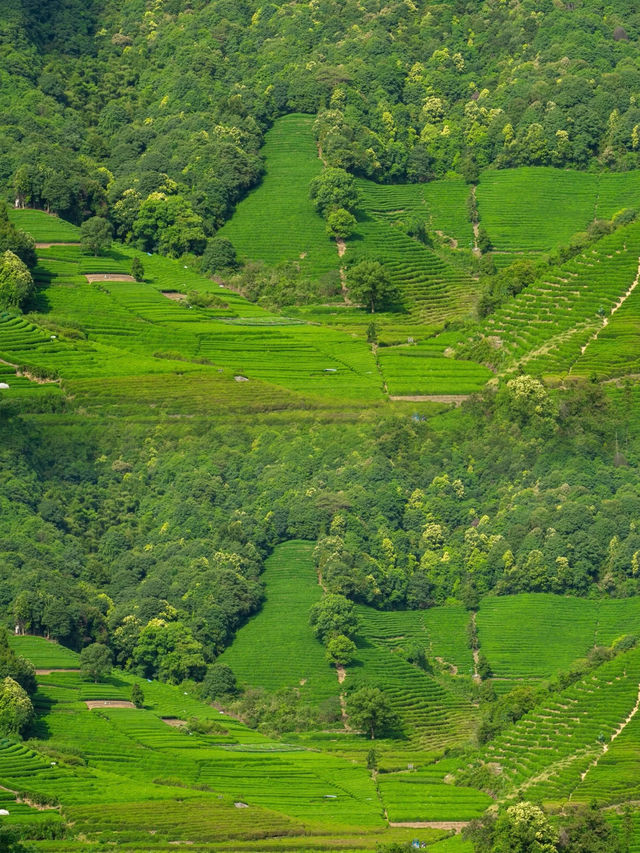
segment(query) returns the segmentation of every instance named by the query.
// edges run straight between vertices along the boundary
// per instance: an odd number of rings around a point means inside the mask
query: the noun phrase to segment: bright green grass
[[[9,642],[15,652],[31,661],[36,668],[74,668],[79,666],[79,653],[41,637],[31,636],[20,636],[10,635]]]
[[[260,187],[239,204],[232,220],[220,230],[219,235],[231,240],[242,259],[262,260],[272,265],[285,261],[295,261],[302,271],[314,277],[338,268],[339,260],[335,243],[326,234],[324,220],[317,214],[309,197],[309,183],[323,169],[317,154],[312,134],[313,116],[291,114],[278,120],[266,137],[263,153],[266,161],[266,172]]]
[[[335,669],[327,663],[323,646],[314,636],[309,623],[310,607],[321,598],[322,594],[311,558],[313,543],[290,542],[278,547],[267,561],[263,578],[266,584],[267,598],[261,612],[239,631],[233,644],[219,659],[232,668],[241,683],[273,690],[283,687],[298,687],[302,695],[315,702],[338,694],[339,690]]]
[[[9,209],[9,218],[16,226],[32,235],[37,242],[73,242],[80,240],[80,228],[58,217],[39,210],[21,210]]]

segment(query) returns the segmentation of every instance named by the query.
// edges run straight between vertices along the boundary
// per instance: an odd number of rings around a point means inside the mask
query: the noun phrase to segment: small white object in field
[[[1,384],[0,382],[0,389],[8,389],[9,387],[10,386],[6,383],[2,382]]]
[[[234,378],[236,382],[245,382],[249,381],[247,377],[240,375],[235,375]]]
[[[0,809],[0,815],[5,816],[9,815],[9,811],[5,809]]]
[[[237,808],[248,808],[248,806],[246,803],[240,802],[234,802],[234,806]]]

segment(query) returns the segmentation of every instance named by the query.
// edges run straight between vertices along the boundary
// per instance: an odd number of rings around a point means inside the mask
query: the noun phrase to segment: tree
[[[92,678],[95,683],[110,674],[112,667],[112,657],[110,649],[102,643],[93,643],[82,650],[80,656],[80,668],[82,672]]]
[[[349,269],[347,275],[347,287],[352,300],[368,305],[370,312],[374,313],[377,307],[396,298],[398,294],[397,288],[392,282],[383,265],[377,261],[363,260]]]
[[[144,267],[142,262],[139,257],[135,256],[131,263],[131,274],[138,283],[144,281]]]
[[[81,245],[95,256],[99,255],[110,248],[112,240],[112,229],[111,225],[105,218],[98,216],[93,216],[81,224]]]
[[[0,308],[12,310],[19,310],[23,308],[36,289],[31,275],[25,263],[15,254],[8,249],[0,258]]]
[[[555,829],[549,822],[541,808],[528,802],[521,802],[508,808],[497,820],[494,828],[493,853],[556,853],[557,849],[558,835]]]
[[[355,727],[368,731],[371,739],[381,732],[397,724],[397,717],[384,693],[377,687],[362,687],[347,696],[347,712],[351,722]]]
[[[346,239],[350,237],[353,233],[357,224],[356,219],[353,214],[343,208],[336,208],[328,213],[326,219],[327,223],[326,230],[328,235],[335,238]]]
[[[594,800],[588,807],[576,810],[571,816],[566,824],[561,828],[558,849],[564,853],[624,853],[625,847],[614,827],[606,819]]]
[[[144,694],[142,688],[137,682],[132,685],[131,694],[131,700],[135,707],[141,709],[144,705]]]
[[[336,665],[347,665],[352,662],[356,651],[356,646],[354,642],[346,636],[340,634],[330,638],[327,644],[327,652],[326,657],[329,662]]]
[[[132,227],[133,235],[138,239],[138,247],[144,251],[158,251],[171,257],[177,257],[188,252],[201,253],[206,244],[202,218],[194,212],[189,202],[181,195],[168,195],[162,192],[152,192],[142,204]]]
[[[319,213],[326,218],[330,211],[341,208],[349,212],[354,210],[358,202],[358,193],[353,176],[341,168],[327,168],[311,181],[309,195]]]
[[[27,267],[32,268],[36,265],[37,261],[35,246],[35,241],[31,235],[15,227],[8,217],[6,205],[0,201],[0,254],[10,250],[22,260]]]
[[[238,689],[235,676],[232,670],[228,665],[221,663],[217,663],[208,667],[206,674],[203,680],[201,690],[204,697],[212,700],[223,697],[229,697],[237,695]]]
[[[15,735],[24,733],[33,719],[34,713],[33,706],[26,691],[11,677],[7,677],[0,683],[0,732],[5,735]]]
[[[237,269],[238,263],[235,249],[232,243],[228,239],[221,237],[215,237],[207,241],[206,247],[201,260],[201,268],[203,272],[214,273],[224,270],[232,270]]]
[[[356,632],[358,623],[353,604],[345,596],[337,594],[327,594],[318,602],[312,606],[310,613],[310,624],[316,636],[322,642],[326,644],[331,637],[339,635],[350,637]]]

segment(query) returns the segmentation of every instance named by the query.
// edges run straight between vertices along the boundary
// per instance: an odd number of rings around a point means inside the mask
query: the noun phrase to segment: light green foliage
[[[322,642],[327,643],[332,636],[343,635],[349,637],[353,636],[357,629],[358,623],[353,604],[343,595],[330,593],[324,596],[311,608],[309,622],[315,634]]]
[[[5,735],[15,735],[24,734],[34,718],[34,710],[30,699],[26,691],[12,677],[6,676],[0,685],[0,732]]]
[[[557,850],[558,834],[556,829],[551,824],[539,806],[525,801],[507,808],[504,814],[499,817],[495,825],[493,850],[497,853],[553,853]]]
[[[112,657],[110,649],[102,643],[93,643],[83,649],[80,655],[80,670],[91,678],[96,683],[110,674],[112,665]]]
[[[142,630],[132,655],[133,665],[146,677],[154,676],[172,683],[178,683],[187,678],[201,679],[204,674],[205,666],[201,643],[194,639],[191,631],[180,622],[168,622],[161,618],[153,618]]]
[[[315,206],[318,213],[328,219],[330,213],[342,209],[352,213],[358,203],[358,194],[354,178],[343,169],[330,167],[325,169],[310,182],[309,195]]]
[[[33,295],[35,287],[32,277],[25,263],[15,254],[8,249],[0,257],[0,307],[14,311],[23,308]]]
[[[179,195],[168,195],[162,192],[153,192],[142,204],[132,227],[133,236],[137,238],[140,248],[149,251],[158,251],[171,257],[178,257],[187,252],[201,253],[205,246],[205,236],[202,225],[202,218],[194,212],[189,202]]]
[[[83,222],[80,230],[81,234],[80,242],[82,246],[96,257],[102,254],[110,248],[112,239],[112,228],[110,223],[104,217],[96,216],[90,218]]]
[[[330,637],[326,645],[327,649],[327,659],[330,663],[340,665],[347,665],[352,662],[356,653],[356,645],[352,640],[341,634]]]
[[[355,217],[348,211],[343,208],[336,208],[328,213],[326,218],[327,224],[327,234],[332,237],[347,239],[352,235],[357,225]]]

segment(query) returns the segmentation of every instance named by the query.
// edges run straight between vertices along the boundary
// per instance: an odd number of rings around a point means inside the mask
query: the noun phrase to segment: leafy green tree
[[[135,682],[132,686],[131,693],[131,700],[137,709],[143,708],[144,704],[144,693],[139,683]]]
[[[169,622],[162,618],[152,618],[142,630],[132,655],[132,662],[143,677],[157,677],[170,683],[179,683],[189,677],[200,681],[206,670],[201,643],[194,639],[192,631],[179,621]]]
[[[333,210],[341,208],[351,213],[357,205],[359,197],[354,178],[342,168],[327,168],[312,180],[310,186],[310,198],[314,202],[316,209],[324,218]]]
[[[344,596],[337,594],[326,594],[322,599],[312,606],[310,613],[310,624],[316,636],[325,644],[333,636],[342,635],[349,638],[354,635],[358,626],[358,622],[353,603]]]
[[[353,233],[357,224],[356,218],[350,212],[343,208],[337,208],[328,212],[326,219],[327,224],[326,229],[328,235],[335,238],[348,239]]]
[[[27,693],[12,677],[5,677],[0,686],[0,732],[5,735],[16,735],[24,733],[34,718],[34,708]]]
[[[625,853],[628,849],[613,826],[607,821],[598,806],[597,802],[592,801],[587,808],[577,809],[560,828],[558,850],[564,853]]]
[[[556,830],[549,822],[541,808],[528,802],[521,802],[508,808],[496,821],[494,833],[494,845],[492,849],[495,853],[557,853],[558,834]]]
[[[9,250],[19,257],[27,267],[32,268],[36,265],[37,261],[35,246],[35,241],[31,235],[15,227],[9,219],[6,205],[0,201],[0,255]]]
[[[31,275],[25,263],[15,254],[8,249],[0,257],[0,307],[11,310],[19,310],[24,307],[35,291],[35,286]]]
[[[140,249],[146,251],[158,251],[171,257],[178,257],[189,252],[199,254],[204,250],[206,243],[202,218],[194,212],[189,202],[182,195],[169,195],[163,192],[152,192],[142,204],[132,227],[133,236],[137,238]]]
[[[377,261],[364,260],[348,269],[347,275],[347,286],[350,297],[355,301],[367,305],[372,314],[382,305],[398,297],[398,290],[391,280],[383,265]]]
[[[356,651],[356,645],[351,639],[341,634],[329,638],[326,646],[327,650],[326,657],[329,662],[336,665],[348,665],[353,661]]]
[[[83,673],[93,679],[95,684],[110,674],[112,667],[112,655],[110,649],[102,643],[93,643],[82,649],[80,656],[80,668]]]
[[[215,273],[224,270],[234,270],[238,268],[238,263],[235,249],[232,243],[227,238],[221,237],[215,237],[208,240],[201,261],[201,268],[204,272],[211,273]]]
[[[375,739],[376,735],[397,725],[397,717],[384,693],[379,688],[365,686],[347,695],[347,713],[353,726],[367,731],[371,739]]]
[[[81,245],[95,256],[99,255],[110,248],[112,240],[112,228],[110,223],[104,218],[100,216],[93,216],[81,224]]]
[[[201,690],[204,697],[212,700],[224,697],[231,697],[237,695],[239,691],[234,673],[228,665],[221,663],[217,663],[208,667],[202,683]]]
[[[132,259],[131,266],[131,274],[138,283],[144,281],[144,266],[140,258],[136,256]]]

